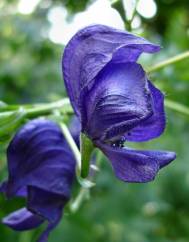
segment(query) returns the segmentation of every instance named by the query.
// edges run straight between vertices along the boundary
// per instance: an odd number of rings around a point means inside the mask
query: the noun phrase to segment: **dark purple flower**
[[[16,196],[22,196],[26,197],[27,203],[26,207],[16,211],[4,218],[2,222],[15,230],[26,230],[34,228],[38,226],[45,221],[48,220],[48,226],[39,239],[40,242],[44,242],[47,240],[49,232],[57,225],[62,215],[63,209],[70,197],[71,186],[75,175],[75,159],[63,135],[59,126],[55,123],[41,118],[29,122],[19,130],[9,145],[7,152],[8,166],[8,172],[9,174],[8,181],[3,183],[0,190],[5,193],[8,198]]]
[[[175,159],[175,153],[166,151],[151,151],[135,150],[123,147],[123,142],[128,141],[146,141],[157,137],[162,134],[165,128],[164,95],[149,81],[147,76],[141,65],[136,62],[138,58],[143,52],[152,53],[159,51],[160,47],[151,43],[144,39],[127,32],[100,25],[93,25],[80,30],[69,42],[64,51],[62,66],[64,79],[67,91],[76,114],[79,118],[82,126],[82,132],[86,134],[93,142],[97,147],[101,149],[111,162],[116,175],[120,179],[129,182],[147,182],[153,180],[159,169]]]
[[[77,116],[74,115],[71,120],[69,125],[69,129],[72,136],[78,148],[79,148],[80,144],[80,138],[81,126],[79,121],[77,117]]]

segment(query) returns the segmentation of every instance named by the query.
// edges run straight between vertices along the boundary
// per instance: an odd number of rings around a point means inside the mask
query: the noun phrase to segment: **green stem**
[[[76,170],[76,176],[79,183],[83,188],[89,188],[94,186],[96,184],[87,179],[82,178],[81,175],[81,154],[75,142],[72,137],[68,128],[64,123],[60,123],[61,128],[64,135],[73,153],[77,163]]]
[[[64,123],[60,123],[61,128],[65,137],[65,138],[67,141],[73,153],[77,163],[77,167],[80,173],[81,169],[81,155],[79,150],[75,142],[72,137],[72,135],[71,135],[69,130],[65,124]]]
[[[150,73],[154,72],[167,66],[175,63],[185,59],[188,58],[189,58],[189,51],[185,51],[187,52],[182,53],[170,58],[155,65],[151,67],[147,68],[147,72]]]
[[[29,105],[22,105],[18,106],[14,105],[7,105],[7,109],[5,110],[9,110],[12,109],[12,111],[6,111],[0,112],[0,117],[12,115],[15,111],[21,108],[23,108],[25,112],[25,117],[28,118],[34,118],[43,115],[48,115],[52,113],[55,109],[59,109],[65,114],[73,114],[73,110],[71,106],[68,98],[64,98],[64,99],[54,102],[45,104]]]
[[[75,213],[80,207],[83,201],[87,199],[88,197],[89,199],[90,194],[90,190],[86,188],[82,187],[79,192],[79,193],[76,197],[70,204],[70,209],[72,213]],[[96,171],[99,171],[98,166],[99,164],[100,166],[100,162],[103,156],[102,152],[98,149],[96,151],[96,162],[97,166],[95,164],[94,166]],[[93,173],[90,177],[91,180],[93,180],[96,173]],[[91,166],[90,166],[91,168],[93,167]]]
[[[81,133],[80,138],[80,147],[82,160],[81,165],[81,177],[85,178],[87,177],[89,172],[90,164],[91,155],[94,149],[94,146],[91,140],[83,133]]]
[[[132,30],[132,26],[131,26],[134,18],[136,14],[137,10],[137,8],[139,0],[136,0],[135,3],[135,4],[132,14],[131,19],[129,19],[127,20],[130,27],[130,32]]]
[[[183,114],[189,116],[189,107],[188,107],[184,105],[171,100],[167,100],[166,98],[165,102],[165,106],[173,110]]]
[[[131,29],[131,28],[130,24],[127,19],[126,16],[126,12],[125,12],[123,0],[115,0],[114,2],[113,0],[111,4],[112,8],[113,8],[117,10],[121,17],[125,25],[125,27],[129,32]]]
[[[89,195],[89,189],[85,188],[81,188],[81,189],[79,193],[75,199],[70,205],[70,209],[72,213],[75,213],[80,207],[82,203]]]
[[[78,181],[82,187],[78,195],[71,204],[70,207],[71,212],[76,212],[81,205],[81,204],[85,199],[89,193],[89,188],[95,185],[92,181],[85,179],[84,179],[80,177],[81,171],[81,155],[77,146],[71,135],[69,130],[65,124],[64,123],[60,123],[61,128],[64,135],[74,155],[77,163],[76,172],[76,176]]]
[[[67,114],[73,114],[73,110],[71,106],[68,98],[64,98],[64,99],[51,103],[47,104],[36,105],[35,107],[26,109],[26,114],[28,118],[32,118],[41,115],[47,115],[49,114],[56,109],[62,109],[63,112]]]

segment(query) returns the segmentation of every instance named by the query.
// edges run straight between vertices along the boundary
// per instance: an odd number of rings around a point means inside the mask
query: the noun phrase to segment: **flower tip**
[[[176,159],[177,158],[177,154],[175,152],[171,151],[170,154],[170,160],[172,161]]]
[[[169,161],[170,162],[176,159],[177,156],[175,152],[171,151],[170,151],[168,152],[167,153],[167,158]]]
[[[165,152],[164,155],[162,152],[162,157],[159,161],[159,165],[161,169],[162,168],[166,166],[174,160],[176,159],[176,153],[172,151],[167,151],[169,152]]]
[[[7,216],[3,218],[1,222],[5,225],[13,229],[13,230],[20,231],[29,230],[38,227],[44,220],[40,217],[31,213],[30,211],[25,208],[21,208],[21,209],[15,211],[11,213]]]
[[[156,51],[158,52],[162,50],[164,48],[162,46],[158,45],[156,45]]]

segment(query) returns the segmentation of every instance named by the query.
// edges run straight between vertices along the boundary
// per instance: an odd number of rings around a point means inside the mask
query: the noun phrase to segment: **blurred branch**
[[[70,203],[70,211],[73,213],[77,212],[80,207],[82,204],[82,202],[90,198],[90,190],[86,188],[82,187],[79,192],[75,199]],[[98,149],[96,151],[96,156],[95,161],[96,165],[92,164],[90,165],[90,169],[94,171],[91,173],[90,171],[88,178],[89,176],[91,183],[94,179],[94,177],[97,171],[99,171],[99,168],[101,160],[103,156],[102,152]]]
[[[32,108],[30,108],[26,109],[26,114],[28,118],[32,118],[39,115],[47,115],[56,109],[58,109],[62,110],[64,114],[73,114],[73,110],[70,104],[70,102],[68,98],[64,98],[64,99],[54,102],[47,104],[42,104],[36,105]]]
[[[116,9],[120,15],[125,25],[125,28],[128,30],[132,29],[130,28],[132,27],[128,24],[125,11],[124,7],[123,0],[116,0],[118,1],[113,1],[111,5],[112,7],[112,8]]]
[[[124,4],[123,0],[116,0],[118,1],[113,1],[111,5],[112,7],[118,11],[125,25],[126,30],[128,31],[132,31],[132,27],[131,25],[136,13],[136,11],[139,0],[136,0],[134,5],[132,14],[131,18],[128,18],[127,14],[127,10],[125,10]]]
[[[170,58],[155,65],[151,67],[147,68],[147,72],[149,73],[154,72],[167,66],[183,60],[187,58],[189,58],[189,51],[185,51],[187,52],[182,53]]]
[[[137,10],[137,8],[139,0],[136,0],[135,3],[134,7],[130,21],[129,19],[128,22],[130,26],[130,30],[132,30],[132,26],[131,25],[134,18],[136,14]]]
[[[4,104],[0,109],[0,142],[5,143],[9,140],[14,133],[24,122],[27,119],[35,118],[43,116],[52,114],[55,110],[59,110],[63,115],[73,114],[73,110],[71,106],[68,98],[64,98],[64,99],[51,103],[44,104],[30,105],[8,105]]]
[[[75,199],[74,198],[70,204],[70,211],[73,213],[77,212],[80,207],[81,207],[82,203],[83,202],[88,199],[90,198],[90,190],[89,188],[81,187],[81,188],[78,194]],[[95,173],[94,173],[92,172],[88,177],[89,181],[92,183],[94,179],[95,174],[98,170],[99,171],[98,167],[96,165],[92,165],[90,166],[91,170],[95,171]]]
[[[7,105],[3,107],[3,111],[1,113],[0,111],[0,118],[2,117],[6,117],[11,115],[21,108],[24,110],[26,119],[27,118],[33,118],[44,115],[48,115],[52,113],[55,109],[59,109],[65,114],[73,114],[73,110],[70,104],[70,102],[68,98],[64,98],[64,99],[54,102],[45,104],[41,104],[29,105],[28,104],[24,105]],[[0,110],[1,111],[1,108]]]
[[[167,100],[166,98],[165,102],[165,106],[173,110],[183,114],[189,116],[189,107],[188,107],[184,105],[171,100]]]
[[[70,209],[72,213],[75,213],[80,207],[82,203],[85,199],[89,198],[90,194],[89,193],[89,189],[85,188],[81,188],[81,189],[78,195],[75,199],[70,205]]]

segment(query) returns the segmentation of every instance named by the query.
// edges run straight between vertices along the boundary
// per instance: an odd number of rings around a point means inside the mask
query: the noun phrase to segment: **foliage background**
[[[51,235],[49,242],[73,242],[77,241],[90,242],[189,242],[189,117],[167,109],[167,128],[163,136],[151,142],[138,144],[127,144],[139,148],[168,149],[177,151],[177,158],[172,164],[161,171],[154,181],[148,184],[124,184],[115,178],[107,161],[103,159],[100,172],[97,176],[97,186],[91,190],[91,198],[85,202],[77,213],[71,214],[66,211],[61,223]],[[82,0],[41,0],[32,13],[25,16],[15,10],[19,1],[15,0],[0,0],[0,100],[11,104],[32,103],[58,100],[65,95],[61,74],[60,61],[63,49],[62,45],[53,43],[47,36],[50,26],[47,16],[50,9],[56,6],[61,6],[67,10],[71,21],[72,17],[80,11],[84,11],[94,1]],[[141,20],[140,29],[134,31],[151,40],[164,46],[162,52],[153,56],[144,56],[140,61],[146,66],[150,66],[154,63],[189,49],[189,0],[156,0],[157,12],[153,18],[147,19],[139,15]],[[151,79],[166,93],[167,98],[189,106],[189,60],[185,60],[165,68],[152,75]],[[41,228],[29,232],[17,233],[0,224],[0,242],[33,242],[40,232]],[[19,207],[25,202],[21,198],[8,201],[0,194],[0,214],[1,218],[11,211]],[[0,176],[2,180],[6,175],[6,158],[4,154],[6,146],[1,145]],[[148,0],[146,0],[146,6],[148,6]]]

